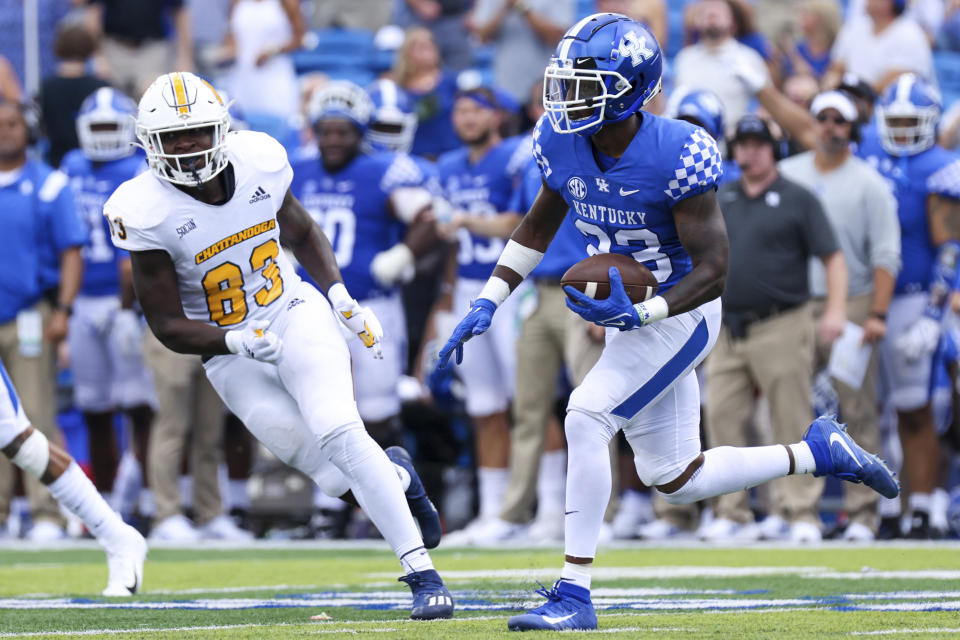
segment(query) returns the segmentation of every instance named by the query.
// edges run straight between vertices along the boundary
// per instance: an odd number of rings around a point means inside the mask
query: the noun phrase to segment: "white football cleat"
[[[790,526],[785,519],[777,515],[769,515],[759,523],[759,527],[761,539],[766,540],[785,540],[788,536],[790,532]]]
[[[760,534],[758,526],[754,523],[740,523],[719,516],[697,530],[697,535],[702,541],[717,543],[739,543],[759,540]]]
[[[36,543],[48,543],[66,539],[66,533],[64,529],[50,521],[44,520],[39,520],[31,528],[25,536],[28,541]]]
[[[859,542],[873,542],[876,537],[873,531],[867,526],[857,522],[853,522],[848,525],[841,536],[844,541]]]
[[[791,543],[800,544],[816,544],[822,542],[822,533],[819,526],[810,522],[798,521],[790,525],[789,539]]]
[[[200,541],[201,535],[190,520],[181,514],[177,514],[166,518],[153,526],[149,536],[151,541],[161,541],[177,543],[192,543]]]
[[[253,539],[252,533],[237,526],[233,519],[226,514],[222,514],[197,528],[202,539],[207,540],[240,541],[249,541]]]
[[[142,535],[130,526],[124,525],[126,529],[123,542],[114,550],[108,550],[107,555],[109,576],[107,585],[101,594],[108,597],[128,597],[135,594],[142,586],[144,562],[147,554],[147,544]]]

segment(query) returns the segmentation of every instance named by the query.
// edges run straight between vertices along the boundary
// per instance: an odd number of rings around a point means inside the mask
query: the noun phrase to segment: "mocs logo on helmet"
[[[200,186],[220,173],[228,165],[224,149],[225,139],[230,127],[230,118],[228,107],[214,88],[206,81],[189,72],[173,72],[159,77],[145,92],[139,103],[136,124],[136,136],[146,152],[150,169],[157,177],[179,185]]]
[[[653,99],[661,89],[662,53],[656,39],[645,26],[624,15],[612,13],[600,13],[586,17],[565,33],[544,75],[544,108],[555,132],[592,135],[606,124],[624,120]]]

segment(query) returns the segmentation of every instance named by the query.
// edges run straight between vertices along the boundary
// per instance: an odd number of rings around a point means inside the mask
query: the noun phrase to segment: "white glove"
[[[337,282],[330,287],[327,296],[339,319],[354,335],[358,336],[363,344],[368,349],[375,359],[382,359],[382,344],[383,330],[378,320],[368,307],[361,307],[357,301],[351,297],[343,283]]]
[[[226,332],[225,341],[228,348],[232,353],[242,355],[262,362],[273,363],[279,360],[282,350],[282,342],[278,335],[266,330],[270,322],[264,321],[251,322],[245,329],[231,330]]]
[[[924,315],[919,319],[901,336],[897,339],[895,346],[898,352],[909,362],[914,362],[927,355],[933,353],[938,344],[940,333],[940,326],[938,322]]]
[[[141,324],[137,313],[131,309],[120,309],[114,315],[112,323],[112,338],[120,354],[127,358],[132,358],[141,354],[143,337]]]
[[[389,249],[376,254],[371,261],[370,270],[372,276],[381,287],[389,288],[399,283],[407,283],[413,279],[415,271],[413,253],[407,245],[401,242]]]
[[[759,67],[752,64],[743,56],[739,56],[730,57],[729,62],[731,71],[737,79],[750,93],[754,95],[770,84],[770,79],[768,71],[764,68]]]

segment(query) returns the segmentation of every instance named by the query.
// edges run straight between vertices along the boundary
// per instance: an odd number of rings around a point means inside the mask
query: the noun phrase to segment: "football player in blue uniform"
[[[89,238],[82,251],[84,262],[82,286],[75,301],[68,339],[72,369],[75,377],[74,403],[84,416],[88,431],[93,478],[99,491],[112,493],[118,462],[117,444],[114,429],[114,412],[122,409],[131,419],[136,445],[133,449],[142,464],[156,400],[151,375],[141,359],[142,331],[138,315],[132,308],[132,296],[121,302],[121,278],[127,278],[127,291],[131,292],[129,255],[110,242],[108,222],[103,214],[103,204],[118,186],[147,169],[144,153],[134,146],[134,121],[137,104],[113,88],[103,87],[87,97],[81,105],[76,124],[80,148],[68,152],[62,160],[61,169],[69,178],[81,215],[89,230]]]
[[[456,234],[457,248],[448,265],[448,296],[443,296],[436,306],[437,311],[451,310],[458,314],[469,308],[482,289],[505,245],[505,238],[519,222],[520,215],[510,210],[514,192],[520,186],[523,171],[531,159],[529,138],[517,137],[502,139],[499,132],[502,119],[501,107],[492,91],[483,86],[459,93],[454,105],[453,123],[463,147],[440,156],[437,163],[437,175],[444,199],[449,202],[454,212],[445,230],[446,235]],[[517,322],[503,322],[470,346],[471,356],[458,371],[465,393],[465,407],[474,427],[479,499],[479,514],[462,535],[452,537],[451,541],[468,542],[498,516],[509,476],[510,405],[515,385]],[[503,315],[510,318],[516,314],[514,300],[504,306]]]
[[[903,74],[884,92],[876,108],[877,135],[864,138],[857,151],[889,181],[897,200],[901,235],[902,268],[898,276],[888,314],[887,338],[881,345],[881,365],[889,385],[889,396],[897,411],[899,432],[903,451],[903,472],[910,489],[911,537],[925,538],[931,535],[929,523],[930,497],[937,484],[937,465],[930,462],[939,459],[938,443],[930,401],[930,380],[933,356],[941,335],[941,320],[949,292],[955,280],[960,247],[960,157],[936,144],[936,128],[941,112],[940,96],[928,82],[913,74]]]
[[[612,487],[607,444],[621,428],[634,452],[638,476],[672,503],[690,503],[795,473],[829,474],[866,484],[891,497],[900,491],[894,476],[879,459],[862,450],[831,417],[815,419],[800,443],[748,448],[720,447],[701,452],[699,433],[699,390],[694,369],[714,345],[720,325],[720,299],[728,263],[728,241],[715,190],[723,168],[716,142],[700,127],[639,111],[660,90],[662,54],[652,34],[642,25],[620,14],[596,14],[579,21],[563,37],[545,74],[545,117],[537,123],[535,149],[544,183],[539,195],[509,241],[490,278],[440,354],[441,361],[463,358],[464,342],[487,331],[498,306],[534,268],[569,210],[590,254],[613,252],[630,256],[647,266],[659,281],[659,295],[634,305],[627,295],[617,268],[609,269],[610,297],[598,301],[567,286],[568,306],[588,320],[607,327],[607,343],[599,361],[570,396],[565,424],[568,447],[568,476],[565,512],[565,564],[551,590],[541,590],[548,602],[508,621],[511,629],[596,629],[597,621],[590,598],[591,571],[605,508]]]
[[[320,157],[296,159],[291,189],[330,238],[345,284],[363,306],[371,308],[384,325],[381,362],[360,355],[365,348],[358,340],[351,343],[359,412],[369,432],[383,446],[398,443],[400,400],[396,389],[406,362],[406,330],[399,286],[413,277],[415,256],[431,248],[437,241],[432,216],[432,196],[423,186],[425,178],[416,163],[407,155],[388,152],[364,153],[361,148],[373,106],[365,90],[350,82],[340,81],[326,85],[312,97],[309,114],[315,130]],[[301,267],[301,278],[309,278]]]
[[[709,133],[717,143],[723,157],[723,170],[720,180],[720,184],[737,181],[740,177],[740,171],[732,157],[726,157],[724,108],[722,102],[713,92],[703,89],[690,89],[681,87],[675,90],[668,103],[667,111],[670,116],[701,127]]]

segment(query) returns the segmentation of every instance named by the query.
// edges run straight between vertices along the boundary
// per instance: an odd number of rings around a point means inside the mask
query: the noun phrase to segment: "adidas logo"
[[[262,187],[258,186],[257,190],[255,192],[249,201],[249,204],[251,204],[264,200],[271,198],[271,195],[265,191]]]

